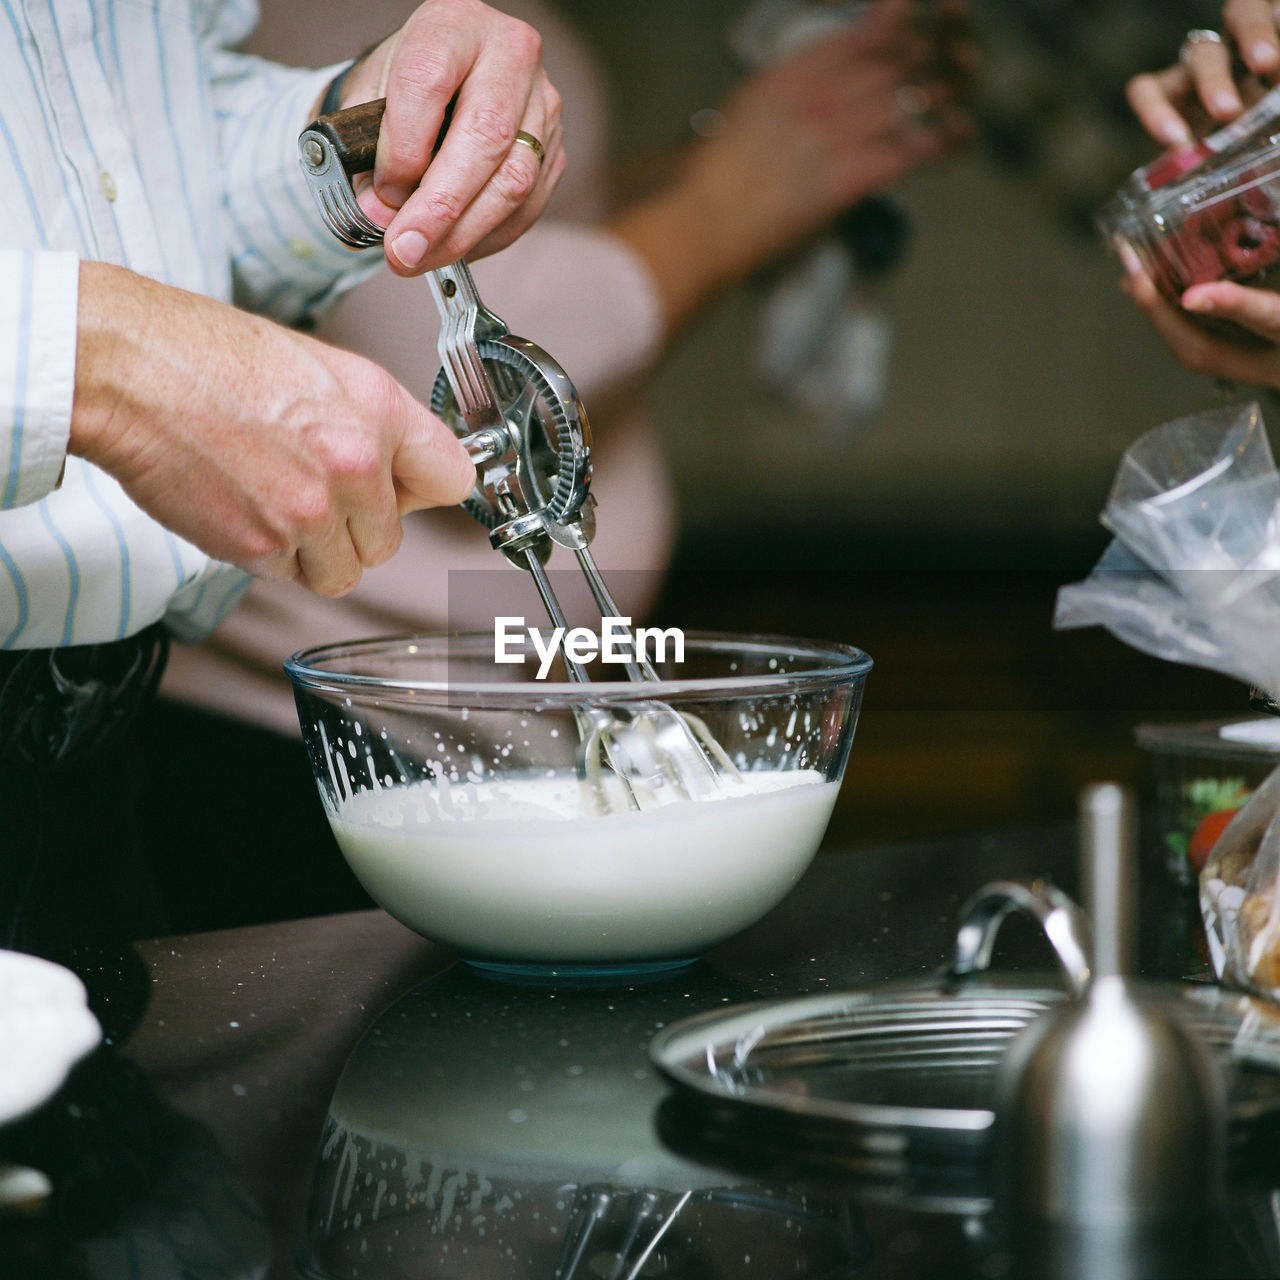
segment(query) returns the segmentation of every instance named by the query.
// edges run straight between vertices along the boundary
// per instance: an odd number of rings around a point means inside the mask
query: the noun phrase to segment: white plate
[[[75,975],[63,967],[43,959],[12,951],[0,951],[0,1124],[17,1118],[38,1107],[58,1090],[73,1065],[97,1045],[102,1035],[99,1024],[88,1008],[85,987]]]

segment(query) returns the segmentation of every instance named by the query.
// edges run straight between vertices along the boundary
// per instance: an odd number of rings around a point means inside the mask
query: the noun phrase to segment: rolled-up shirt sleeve
[[[316,71],[291,69],[251,56],[215,49],[211,54],[214,99],[224,177],[224,205],[237,303],[287,323],[318,316],[337,295],[381,265],[382,249],[349,250],[334,237],[317,211],[299,164],[297,142],[327,84],[345,63]]]
[[[38,501],[56,488],[64,467],[69,438],[74,389],[79,256],[67,251],[0,249],[0,385],[0,511],[21,507]]]

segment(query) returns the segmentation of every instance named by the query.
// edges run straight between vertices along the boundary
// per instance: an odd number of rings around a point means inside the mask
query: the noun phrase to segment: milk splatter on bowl
[[[787,895],[817,851],[833,808],[851,745],[871,659],[854,647],[780,638],[689,633],[682,661],[659,664],[657,684],[600,679],[589,686],[534,678],[539,659],[531,647],[525,664],[495,662],[493,635],[403,637],[326,646],[298,653],[286,662],[320,798],[343,854],[367,891],[391,916],[479,967],[515,976],[621,975],[679,967],[760,918]],[[577,712],[590,700],[623,718],[655,700],[704,722],[739,772],[707,796],[636,810],[606,770],[606,804],[581,776]]]

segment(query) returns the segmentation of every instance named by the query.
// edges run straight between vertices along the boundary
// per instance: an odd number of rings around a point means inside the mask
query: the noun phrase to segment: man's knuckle
[[[484,104],[472,111],[468,121],[468,131],[486,154],[502,155],[514,142],[517,130],[515,122],[509,113],[500,108]]]
[[[365,434],[353,432],[345,435],[334,442],[328,454],[327,467],[330,476],[339,481],[360,481],[377,475],[380,469],[382,453],[378,443]]]
[[[433,192],[423,200],[420,210],[420,220],[430,227],[450,227],[460,219],[468,203],[457,192],[450,190],[439,190]],[[428,235],[428,239],[433,240],[432,236]]]
[[[513,18],[509,37],[514,48],[527,65],[533,67],[541,64],[543,43],[540,32],[529,24]]]
[[[435,25],[446,30],[466,30],[476,22],[476,10],[484,8],[473,0],[432,0],[430,8],[431,16]]]
[[[517,147],[513,153],[494,175],[493,185],[498,195],[509,205],[518,205],[528,197],[536,185],[539,171],[537,159],[529,148]]]
[[[407,105],[419,109],[438,103],[448,83],[450,71],[448,59],[443,50],[419,47],[404,52],[396,68],[394,87],[401,100]]]
[[[291,510],[291,522],[299,545],[315,542],[326,537],[334,524],[334,509],[328,489],[316,486],[307,492],[299,495]]]
[[[336,434],[340,437],[363,436],[367,438],[370,424],[384,420],[396,407],[400,393],[399,385],[390,373],[371,360],[352,354],[352,365],[346,375],[345,390],[350,408],[351,423]]]
[[[257,525],[245,532],[241,539],[242,553],[246,561],[256,564],[271,564],[291,554],[293,549],[292,539],[281,528],[274,526]]]

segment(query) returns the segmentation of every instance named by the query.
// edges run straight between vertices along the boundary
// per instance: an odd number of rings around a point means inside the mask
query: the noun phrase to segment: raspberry
[[[1223,199],[1211,202],[1187,213],[1182,221],[1182,230],[1194,232],[1214,242],[1218,239],[1224,227],[1242,212],[1234,200]]]
[[[1167,292],[1176,297],[1192,285],[1220,280],[1224,273],[1224,264],[1215,246],[1203,237],[1192,232],[1185,232],[1161,244],[1161,258],[1162,274],[1168,286]]]
[[[1245,186],[1237,194],[1237,203],[1242,215],[1271,221],[1277,217],[1276,202],[1268,182],[1263,181],[1255,181],[1252,177],[1248,179],[1252,185]]]
[[[1280,256],[1280,235],[1275,226],[1255,217],[1240,217],[1231,221],[1223,230],[1221,245],[1222,261],[1230,272],[1240,278],[1246,278],[1257,274],[1276,263]]]
[[[1198,142],[1187,146],[1170,150],[1148,165],[1144,172],[1145,179],[1149,189],[1155,190],[1180,177],[1198,166],[1214,152],[1204,143]]]

